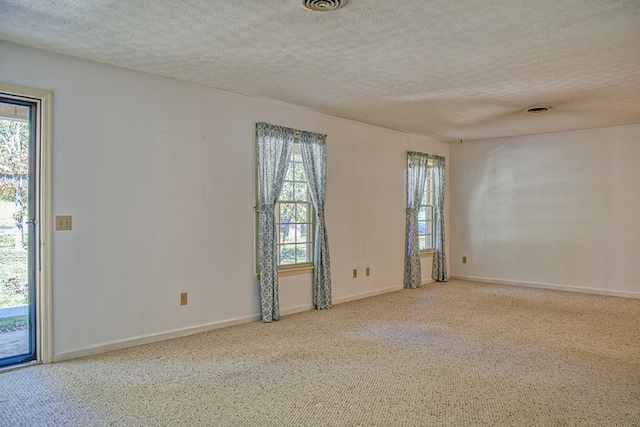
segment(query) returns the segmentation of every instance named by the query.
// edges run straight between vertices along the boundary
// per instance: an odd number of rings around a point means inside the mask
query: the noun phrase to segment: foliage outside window
[[[422,201],[418,213],[418,223],[419,249],[422,251],[432,251],[434,247],[435,221],[434,190],[434,182],[433,175],[432,160],[429,160],[429,165]]]
[[[28,121],[0,119],[0,200],[12,202],[15,206],[13,217],[21,239],[27,208],[27,193],[28,155],[29,128]],[[19,248],[17,241],[15,249]],[[21,240],[20,245],[24,244]]]
[[[0,238],[0,307],[10,307],[28,304],[28,298],[27,245],[26,236],[24,232],[25,220],[27,214],[29,158],[29,122],[23,117],[28,117],[28,107],[12,106],[16,112],[14,117],[0,117],[0,226],[7,230],[15,230],[11,234],[3,233]],[[18,316],[0,319],[0,329],[7,327],[24,326],[28,316]]]
[[[295,142],[291,157],[288,164],[283,188],[279,198],[276,213],[276,227],[278,231],[278,265],[283,266],[308,263],[312,262],[313,234],[313,206],[308,189],[299,143]]]

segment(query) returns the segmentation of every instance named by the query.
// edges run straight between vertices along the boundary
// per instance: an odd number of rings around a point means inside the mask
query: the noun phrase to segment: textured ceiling
[[[345,8],[332,12],[313,12],[302,9],[296,0],[0,0],[0,39],[153,74],[174,78],[256,97],[274,99],[337,116],[411,133],[428,135],[444,141],[470,140],[640,123],[640,0],[351,0]],[[551,105],[550,112],[535,115],[522,112],[528,106]]]

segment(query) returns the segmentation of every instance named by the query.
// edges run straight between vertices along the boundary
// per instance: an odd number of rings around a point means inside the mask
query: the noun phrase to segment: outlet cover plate
[[[56,230],[61,231],[67,231],[72,229],[72,218],[69,214],[64,216],[56,216]]]

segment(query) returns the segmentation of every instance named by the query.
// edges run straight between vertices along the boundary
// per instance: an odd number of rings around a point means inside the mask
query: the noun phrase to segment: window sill
[[[304,264],[286,265],[278,267],[278,277],[292,276],[295,275],[308,274],[313,272],[314,268],[313,263],[306,263]],[[256,273],[255,277],[259,280],[261,274]]]
[[[313,263],[306,263],[304,264],[299,264],[283,266],[279,266],[278,271],[278,277],[281,277],[295,275],[312,273],[314,270]]]
[[[432,257],[435,253],[436,252],[432,249],[426,249],[428,250],[424,250],[420,251],[420,256],[421,258],[428,257]]]

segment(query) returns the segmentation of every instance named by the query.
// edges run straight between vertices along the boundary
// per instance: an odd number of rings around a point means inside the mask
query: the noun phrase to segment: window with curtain
[[[260,300],[263,323],[279,319],[278,276],[313,271],[313,305],[318,309],[330,309],[332,305],[330,265],[328,235],[325,220],[326,178],[326,135],[260,122],[256,124],[256,174],[257,194],[255,210],[257,217],[256,243],[257,253],[256,258],[260,291]]]
[[[431,155],[424,153],[409,151],[407,155],[407,185],[406,226],[404,284],[405,288],[414,289],[422,284],[420,255],[428,251],[433,253],[432,278],[438,281],[447,281],[444,227],[445,166],[445,157]]]
[[[277,249],[278,266],[297,266],[306,265],[311,266],[313,261],[314,223],[315,216],[303,164],[300,143],[296,140],[293,145],[293,149],[288,164],[283,188],[279,197],[276,210],[276,225],[278,232]]]

